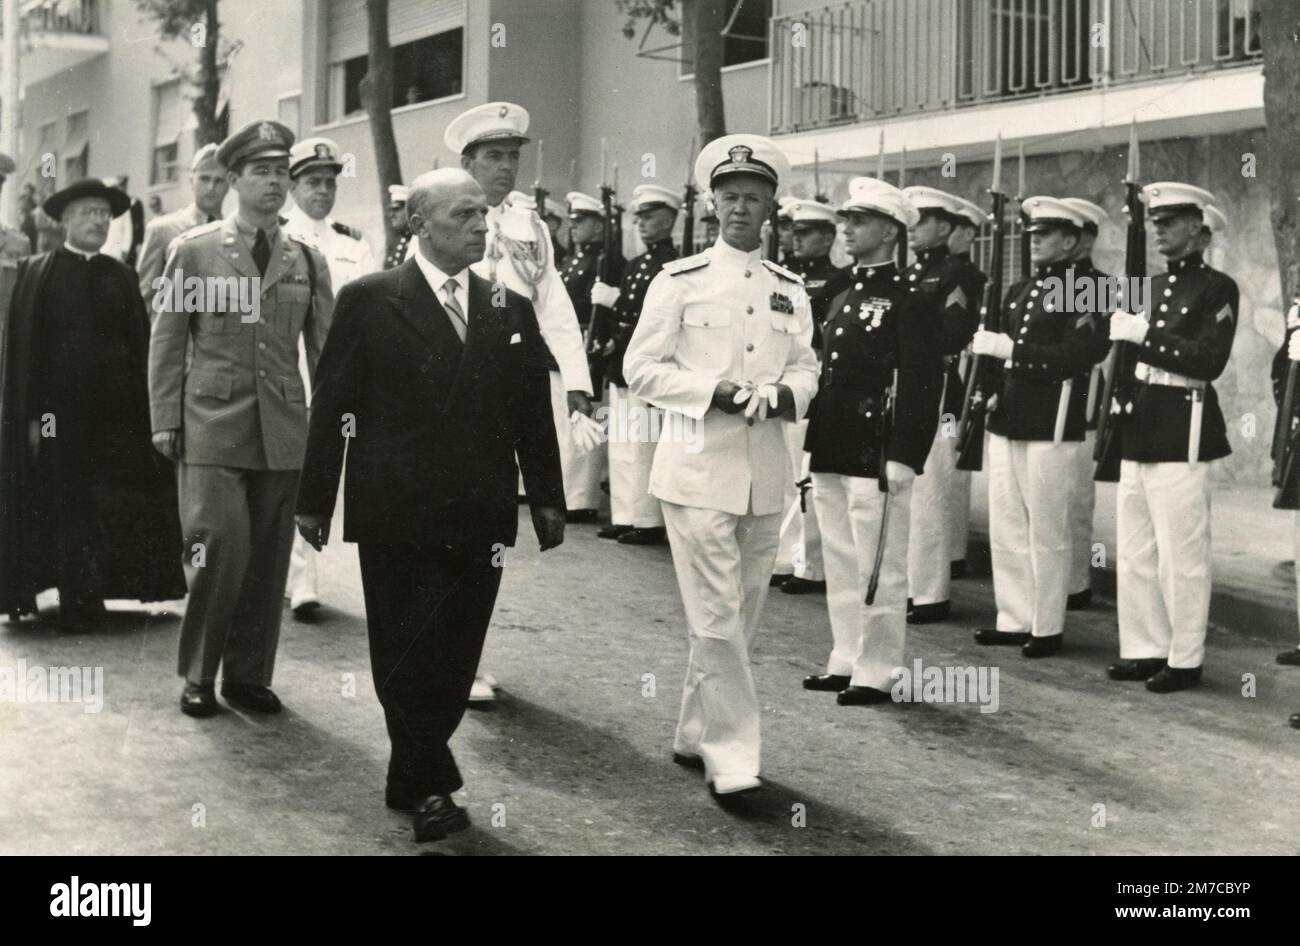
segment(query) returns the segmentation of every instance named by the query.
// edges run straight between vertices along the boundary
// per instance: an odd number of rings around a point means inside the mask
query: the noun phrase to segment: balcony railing
[[[20,6],[20,34],[29,41],[41,34],[61,34],[77,36],[101,36],[100,9],[99,0],[26,0]],[[4,26],[0,23],[0,36]]]
[[[1257,63],[1261,58],[1259,28],[1261,0],[859,0],[772,19],[770,90],[771,131],[775,135],[887,117],[1054,94]]]

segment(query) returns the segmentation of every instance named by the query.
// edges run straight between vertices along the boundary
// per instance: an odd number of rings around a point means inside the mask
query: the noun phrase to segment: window
[[[181,94],[181,83],[179,79],[153,87],[154,120],[154,139],[150,175],[150,185],[174,183],[178,178],[179,140],[186,124],[185,115],[188,103]]]
[[[465,0],[389,0],[389,37],[394,59],[394,107],[436,100],[464,93]],[[368,69],[368,26],[364,5],[353,0],[326,0],[326,52],[328,67],[328,108],[322,118],[333,121],[362,112],[361,83]]]
[[[394,67],[394,107],[438,99],[462,93],[462,67],[463,29],[457,29],[393,47]],[[368,56],[363,55],[344,62],[344,116],[365,110],[359,86],[368,69]]]
[[[772,0],[721,0],[725,3],[727,20],[724,38],[723,67],[763,60],[768,57],[769,24],[772,14]],[[680,6],[682,48],[681,75],[685,76],[694,73],[694,42],[692,8],[694,0],[684,0]]]
[[[70,183],[88,177],[89,129],[89,111],[82,111],[68,115],[67,123],[67,134],[62,153],[64,168],[64,183]]]

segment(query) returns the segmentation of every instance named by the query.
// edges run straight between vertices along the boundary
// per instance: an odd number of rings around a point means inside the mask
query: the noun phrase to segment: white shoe
[[[317,597],[313,594],[308,593],[294,598],[290,601],[291,611],[296,615],[301,615],[309,613],[316,610],[320,607],[320,603]]]
[[[476,678],[472,685],[468,700],[470,704],[478,704],[495,702],[496,694],[492,687],[483,678]]]
[[[481,681],[494,690],[500,687],[496,677],[490,673],[485,672],[476,673],[476,681]]]

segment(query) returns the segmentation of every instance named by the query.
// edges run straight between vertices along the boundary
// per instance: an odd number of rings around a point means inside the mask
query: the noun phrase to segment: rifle
[[[694,220],[697,192],[694,185],[693,170],[695,158],[695,140],[693,136],[691,143],[687,166],[683,197],[683,208],[684,212],[682,238],[679,254],[683,258],[694,254]]]
[[[1026,184],[1026,168],[1024,146],[1023,140],[1018,146],[1018,184],[1016,198],[1020,205],[1019,219],[1020,229],[1020,242],[1018,248],[1019,277],[1026,280],[1031,274],[1030,240],[1026,228],[1029,221],[1029,216],[1024,207],[1024,202],[1028,196]]]
[[[1279,404],[1275,426],[1272,453],[1274,460],[1272,484],[1276,489],[1272,507],[1280,509],[1300,509],[1300,479],[1297,475],[1297,455],[1300,451],[1300,420],[1297,416],[1297,399],[1300,394],[1300,384],[1298,378],[1300,363],[1288,361],[1287,371],[1283,397]],[[1291,337],[1295,330],[1290,330],[1284,334],[1284,348]],[[1292,309],[1293,313],[1300,305],[1300,299],[1296,299]]]
[[[1100,410],[1094,459],[1096,463],[1094,479],[1099,482],[1118,482],[1120,471],[1120,427],[1133,410],[1135,359],[1138,351],[1136,345],[1126,342],[1114,342],[1107,362],[1106,379]],[[1133,285],[1133,279],[1146,277],[1146,261],[1145,207],[1141,200],[1140,159],[1136,123],[1131,124],[1127,173],[1124,182],[1126,190],[1126,207],[1129,217],[1127,234],[1125,267],[1128,285]]]
[[[987,355],[972,357],[967,373],[966,388],[959,425],[956,468],[965,471],[977,471],[982,469],[985,422],[990,399],[996,395],[996,387],[1000,374],[996,360]],[[1005,208],[1006,196],[1001,190],[1002,147],[1000,131],[996,139],[990,193],[992,200],[992,249],[988,274],[980,311],[980,330],[999,331],[1001,320],[1003,265],[1005,254]]]
[[[542,185],[543,153],[544,141],[539,138],[537,148],[537,158],[536,171],[533,189],[533,195],[539,217],[545,220],[547,212],[546,200],[550,193]]]
[[[908,254],[908,239],[906,231],[900,227],[898,240],[896,245],[897,267],[900,274],[904,273],[908,266],[909,261]],[[905,186],[906,168],[906,146],[904,145],[900,152],[900,156],[898,176],[898,187],[901,191]]]
[[[614,270],[617,256],[621,252],[620,237],[621,224],[615,203],[616,197],[617,165],[614,166],[614,178],[612,184],[606,173],[607,155],[606,144],[602,139],[602,181],[600,191],[603,218],[602,249],[597,262],[597,279],[607,285],[617,285],[621,280]],[[605,349],[612,340],[616,323],[613,310],[607,307],[593,304],[588,332],[587,351],[594,375],[603,372],[603,366],[606,355]]]

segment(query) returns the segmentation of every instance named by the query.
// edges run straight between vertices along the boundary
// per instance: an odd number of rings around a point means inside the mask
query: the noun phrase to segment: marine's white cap
[[[1147,207],[1149,218],[1157,220],[1195,209],[1203,212],[1206,207],[1216,203],[1216,198],[1211,192],[1195,186],[1178,182],[1157,182],[1145,186],[1141,192]]]
[[[849,198],[839,207],[838,216],[844,216],[851,212],[870,212],[886,217],[909,229],[919,222],[920,213],[902,190],[882,180],[871,177],[858,177],[849,181]]]
[[[633,189],[631,208],[633,213],[637,214],[660,207],[667,207],[675,211],[679,210],[682,202],[679,194],[667,188],[658,185],[648,184],[642,184]]]
[[[448,124],[444,132],[444,143],[448,149],[457,154],[462,154],[471,146],[485,141],[511,139],[527,142],[526,132],[529,125],[529,113],[522,106],[507,102],[491,102],[469,109],[459,115]]]

